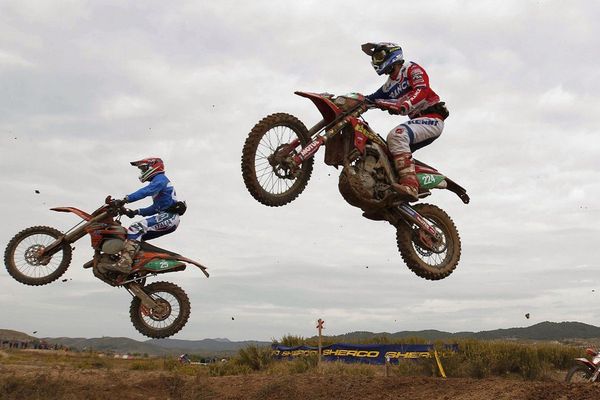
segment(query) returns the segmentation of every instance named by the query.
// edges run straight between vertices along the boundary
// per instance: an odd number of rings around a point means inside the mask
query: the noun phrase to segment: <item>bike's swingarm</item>
[[[422,216],[416,211],[407,203],[401,203],[398,207],[398,209],[405,218],[409,221],[414,223],[430,235],[437,241],[442,240],[440,233]]]
[[[128,284],[124,287],[134,296],[139,298],[143,305],[149,309],[153,309],[158,306],[154,299],[145,292],[139,284],[134,282]]]

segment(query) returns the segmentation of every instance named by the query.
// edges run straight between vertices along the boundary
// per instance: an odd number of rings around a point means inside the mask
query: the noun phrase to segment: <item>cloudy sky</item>
[[[600,183],[600,137],[599,5],[594,1],[335,1],[253,1],[250,6],[234,1],[61,1],[7,0],[0,2],[0,203],[3,221],[0,242],[2,249],[19,230],[35,225],[50,225],[65,231],[78,222],[76,216],[48,211],[51,206],[74,206],[91,211],[109,194],[120,197],[140,187],[137,170],[127,162],[149,156],[162,156],[179,195],[190,206],[176,232],[153,243],[199,260],[210,268],[210,280],[193,268],[162,277],[183,287],[192,301],[192,315],[186,327],[176,337],[182,339],[222,338],[267,340],[288,334],[312,336],[317,318],[325,319],[326,335],[362,330],[373,332],[429,329],[474,331],[530,325],[542,321],[579,321],[600,326]],[[431,85],[447,104],[451,115],[439,140],[415,155],[440,169],[466,188],[473,202],[466,206],[451,192],[439,191],[428,199],[451,214],[461,234],[463,255],[453,275],[436,283],[419,278],[406,268],[396,248],[394,230],[389,224],[362,219],[360,210],[346,204],[337,190],[338,171],[323,164],[321,152],[316,155],[315,171],[303,195],[285,207],[271,209],[256,202],[245,189],[240,172],[241,148],[250,129],[262,116],[281,111],[296,115],[310,127],[321,118],[311,102],[293,94],[294,90],[373,93],[384,80],[375,73],[359,45],[369,41],[394,41],[402,45],[406,58],[420,63],[429,73]],[[129,322],[129,293],[106,285],[80,266],[93,255],[87,237],[76,244],[72,265],[61,280],[42,287],[25,287],[0,270],[1,327],[44,336],[123,336],[144,339]],[[404,119],[373,110],[364,116],[382,135]]]

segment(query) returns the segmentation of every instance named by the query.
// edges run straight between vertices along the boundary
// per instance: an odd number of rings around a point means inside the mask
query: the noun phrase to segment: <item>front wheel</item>
[[[57,252],[49,257],[42,254],[43,250],[62,236],[61,232],[51,227],[43,226],[35,226],[24,230],[15,235],[9,242],[6,248],[4,256],[5,265],[9,274],[16,280],[21,283],[34,286],[44,285],[56,280],[65,273],[71,261],[72,254],[72,250],[69,244],[63,244]]]
[[[590,378],[592,377],[593,371],[586,366],[581,364],[577,364],[570,369],[567,374],[565,380],[567,382],[573,383],[590,382]]]
[[[450,275],[456,267],[459,261],[461,253],[461,247],[459,234],[451,218],[440,208],[430,204],[418,204],[412,207],[435,228],[441,237],[440,242],[436,244],[434,248],[426,247],[421,240],[419,229],[416,225],[400,223],[397,227],[397,246],[407,266],[418,276],[430,280],[440,280]]]
[[[292,156],[298,154],[311,140],[307,129],[301,121],[292,115],[284,113],[277,113],[265,117],[253,127],[244,144],[241,162],[242,174],[245,185],[252,196],[261,203],[268,206],[282,206],[294,200],[305,188],[311,175],[314,161],[313,157],[308,159],[299,166],[295,166],[291,161]],[[298,139],[300,143],[294,148],[290,150],[288,145]]]
[[[169,282],[155,282],[142,288],[157,304],[157,308],[149,309],[144,306],[138,297],[134,297],[131,303],[130,310],[130,319],[136,329],[144,335],[153,338],[165,338],[173,335],[182,329],[188,321],[190,315],[191,307],[189,299],[186,293],[178,286]]]

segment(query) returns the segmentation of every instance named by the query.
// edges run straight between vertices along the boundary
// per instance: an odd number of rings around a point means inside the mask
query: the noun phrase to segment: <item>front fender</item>
[[[576,362],[585,366],[592,372],[595,371],[596,367],[594,364],[587,359],[585,358],[576,358],[575,360]]]
[[[87,221],[90,221],[93,217],[89,214],[77,208],[73,207],[54,207],[56,208],[51,208],[52,211],[63,212],[70,212],[75,214]]]
[[[326,124],[328,124],[331,122],[342,112],[340,108],[336,105],[328,98],[321,94],[309,92],[296,91],[294,93],[300,96],[305,97],[311,100],[315,105],[321,113]]]

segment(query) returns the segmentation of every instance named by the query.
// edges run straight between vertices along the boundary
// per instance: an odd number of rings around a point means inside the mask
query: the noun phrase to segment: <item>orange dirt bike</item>
[[[133,297],[130,308],[130,318],[135,328],[142,334],[152,338],[163,338],[171,336],[183,328],[188,320],[191,308],[188,296],[179,286],[169,282],[156,282],[146,285],[146,277],[165,273],[186,270],[186,263],[195,265],[208,277],[208,272],[202,264],[173,252],[142,242],[134,258],[131,273],[125,274],[105,269],[119,260],[119,255],[128,233],[119,220],[124,211],[122,200],[114,200],[107,196],[106,203],[91,214],[73,207],[62,207],[52,208],[53,211],[74,213],[84,220],[63,234],[55,228],[44,226],[35,226],[21,231],[10,240],[5,251],[4,260],[9,274],[20,283],[36,286],[47,284],[54,281],[65,273],[71,262],[73,243],[89,234],[94,252],[93,259],[84,264],[83,268],[92,268],[94,275],[111,286],[124,287]]]
[[[360,94],[337,96],[325,93],[294,92],[311,100],[324,118],[309,130],[298,118],[286,113],[277,113],[265,117],[254,126],[246,139],[241,160],[242,173],[245,184],[252,196],[261,203],[268,206],[282,206],[292,201],[304,190],[312,173],[314,156],[321,146],[325,146],[325,164],[343,168],[339,177],[339,191],[347,202],[363,210],[363,216],[370,219],[387,221],[396,227],[398,248],[407,266],[418,276],[431,280],[443,279],[452,273],[459,261],[461,250],[459,234],[451,218],[437,206],[429,204],[419,204],[413,205],[401,200],[391,186],[398,178],[385,140],[371,129],[361,114],[376,106]],[[430,188],[447,189],[457,194],[466,205],[470,201],[466,190],[434,168],[415,160],[417,177],[420,185],[420,198],[430,195]]]

